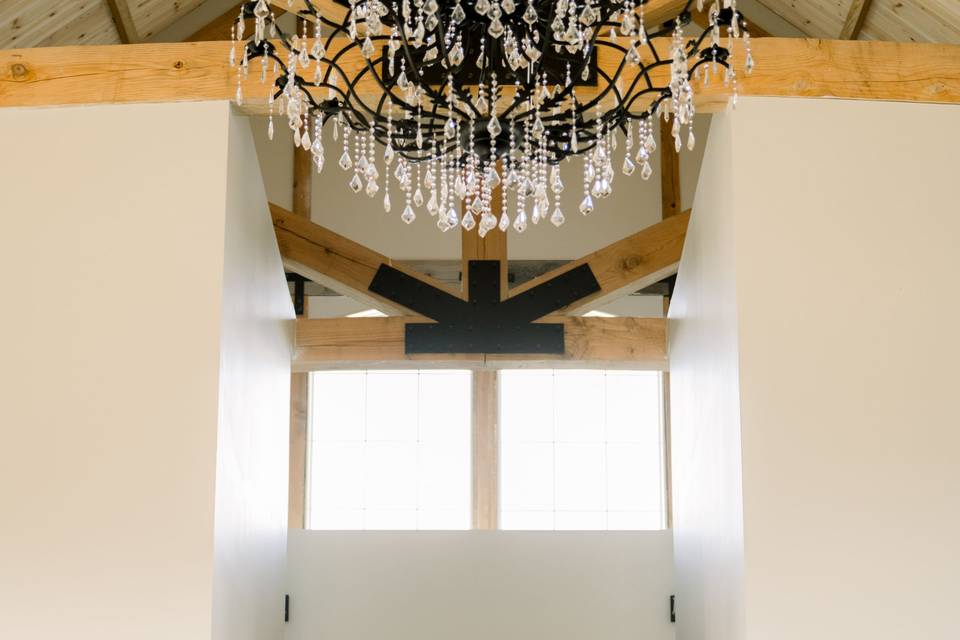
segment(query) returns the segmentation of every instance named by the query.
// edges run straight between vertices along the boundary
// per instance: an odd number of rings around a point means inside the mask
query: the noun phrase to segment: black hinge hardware
[[[284,621],[285,623],[289,622],[290,618],[290,598],[289,594],[285,594],[284,599]]]
[[[670,623],[676,623],[676,617],[675,602],[676,596],[671,594],[669,601],[670,605]]]

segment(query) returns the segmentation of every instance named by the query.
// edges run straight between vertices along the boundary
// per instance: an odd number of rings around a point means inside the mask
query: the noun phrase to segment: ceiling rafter
[[[141,41],[137,28],[132,16],[128,2],[130,0],[106,0],[108,6],[122,43],[125,44],[135,44]]]
[[[873,0],[852,0],[848,13],[840,32],[839,38],[843,40],[854,40],[858,38]]]

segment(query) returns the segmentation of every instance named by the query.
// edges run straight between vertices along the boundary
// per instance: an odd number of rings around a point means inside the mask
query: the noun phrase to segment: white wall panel
[[[492,638],[550,638],[556,640],[580,640],[584,638],[673,640],[673,626],[669,621],[669,597],[673,588],[670,532],[345,532],[291,531],[289,552],[291,611],[286,640],[312,640],[319,637],[358,640],[445,638],[485,640]]]

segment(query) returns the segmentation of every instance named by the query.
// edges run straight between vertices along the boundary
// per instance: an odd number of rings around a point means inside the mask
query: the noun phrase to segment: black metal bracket
[[[500,278],[500,263],[496,261],[469,261],[468,301],[434,287],[385,264],[381,265],[369,287],[369,291],[436,321],[436,323],[408,323],[405,328],[405,353],[411,354],[470,353],[511,354],[561,354],[565,353],[564,324],[533,322],[602,289],[588,265],[583,264],[516,296],[501,301]]]
[[[296,315],[299,316],[303,315],[305,304],[305,288],[306,278],[296,273],[285,273],[287,282],[293,282],[294,284],[293,301]]]

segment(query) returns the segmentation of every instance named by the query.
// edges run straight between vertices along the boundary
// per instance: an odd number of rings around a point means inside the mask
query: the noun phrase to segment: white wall
[[[733,158],[727,193],[734,207],[713,202],[695,205],[690,237],[711,237],[709,245],[687,244],[675,303],[671,360],[674,410],[691,403],[689,394],[720,394],[739,405],[742,465],[745,639],[865,638],[946,640],[960,637],[960,621],[953,605],[960,597],[960,555],[955,550],[960,534],[960,410],[954,400],[960,354],[960,299],[956,296],[960,259],[960,221],[957,217],[955,156],[960,140],[960,108],[946,106],[807,100],[748,99],[714,126],[730,129],[730,143],[711,148],[707,164]],[[695,345],[689,338],[714,331],[725,349],[736,349],[738,385],[712,377],[709,363],[687,362],[687,396],[677,368]],[[727,426],[714,415],[687,420],[685,437],[704,449],[700,465],[726,465],[734,454],[712,442],[710,433]],[[718,535],[703,522],[688,531],[677,521],[679,609],[689,615],[684,537]],[[703,293],[713,284],[733,278],[734,300],[710,301]],[[713,255],[733,255],[720,275],[696,268]],[[674,448],[674,469],[697,462],[686,450]],[[681,621],[679,638],[715,637],[686,631]],[[729,333],[730,317],[736,320],[736,336]]]
[[[175,104],[0,110],[0,136],[8,152],[0,155],[0,215],[0,285],[5,302],[0,331],[0,638],[208,639],[225,602],[235,601],[222,586],[224,560],[247,552],[249,536],[263,537],[264,527],[247,526],[242,535],[227,535],[227,527],[254,519],[264,500],[221,502],[231,487],[255,482],[242,458],[265,440],[230,417],[232,378],[244,373],[231,366],[246,357],[230,337],[260,335],[262,350],[281,348],[277,323],[293,314],[268,296],[256,317],[249,314],[269,280],[265,264],[272,265],[270,290],[285,289],[276,253],[268,256],[262,229],[238,226],[253,210],[233,203],[227,208],[229,104]],[[255,281],[238,289],[233,284],[254,274],[235,270],[244,252],[243,262],[257,266]],[[224,395],[225,418],[217,433],[220,395]],[[245,382],[262,383],[265,375],[251,371]],[[229,513],[242,507],[253,513],[240,520]],[[278,539],[274,538],[256,543],[277,549]]]
[[[738,367],[733,228],[730,222],[735,208],[732,185],[730,118],[715,116],[701,174],[693,221],[687,233],[676,293],[670,306],[670,366],[673,512],[678,596],[677,637],[685,639],[731,640],[744,638],[743,543]]]
[[[220,339],[220,379],[215,530],[213,639],[233,640],[278,638],[282,632],[282,612],[285,581],[288,490],[290,375],[293,338],[292,307],[271,222],[248,119],[234,114],[230,120],[227,190],[222,332]]]
[[[291,531],[289,552],[291,611],[286,640],[312,640],[316,638],[347,638],[355,640],[446,638],[485,640],[492,638],[542,638],[580,640],[584,638],[673,640],[673,626],[669,621],[669,596],[672,592],[671,541],[670,532],[351,532]]]

